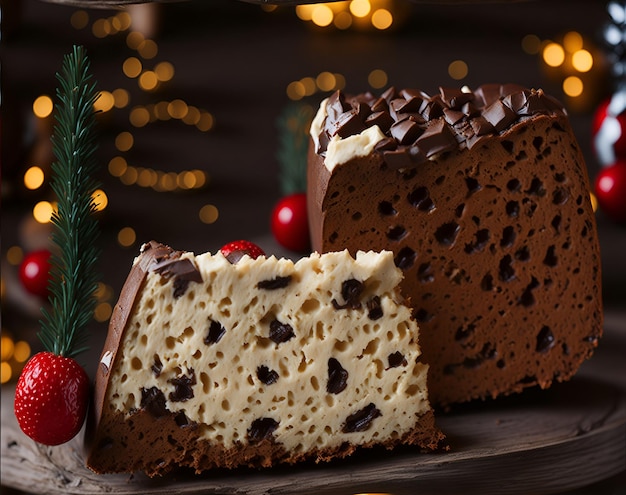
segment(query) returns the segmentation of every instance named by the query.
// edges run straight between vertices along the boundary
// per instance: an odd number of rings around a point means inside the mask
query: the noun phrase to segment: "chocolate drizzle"
[[[432,96],[415,89],[404,89],[397,91],[393,86],[378,97],[369,92],[357,95],[347,95],[338,90],[326,102],[326,117],[319,138],[318,154],[325,155],[329,141],[336,135],[343,138],[358,134],[370,126],[377,125],[386,137],[374,149],[383,154],[386,165],[392,169],[399,169],[420,164],[437,155],[458,149],[471,148],[487,136],[500,134],[522,119],[539,113],[565,115],[566,111],[558,101],[539,90],[529,89],[513,84],[485,84],[473,91],[439,87],[440,93]]]

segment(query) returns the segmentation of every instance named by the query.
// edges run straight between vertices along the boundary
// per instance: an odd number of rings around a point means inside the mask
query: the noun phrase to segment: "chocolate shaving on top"
[[[545,94],[541,90],[529,89],[513,84],[485,84],[473,90],[439,87],[439,94],[431,96],[421,90],[388,88],[380,97],[368,92],[356,95],[348,95],[338,90],[326,102],[326,114],[318,138],[317,153],[325,157],[328,144],[334,136],[344,138],[358,134],[369,127],[377,125],[386,137],[375,149],[383,155],[388,167],[392,169],[406,168],[426,161],[441,153],[457,149],[472,148],[486,136],[500,134],[522,119],[537,114],[566,114],[564,107],[554,98]]]

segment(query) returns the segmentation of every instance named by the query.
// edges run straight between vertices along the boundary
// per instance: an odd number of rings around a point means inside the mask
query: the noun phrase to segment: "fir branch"
[[[306,178],[307,158],[309,142],[309,131],[314,112],[312,106],[300,103],[287,105],[278,120],[279,142],[278,158],[280,165],[280,183],[281,191],[284,195],[306,192]]]
[[[93,194],[99,185],[93,176],[97,168],[95,157],[96,146],[94,103],[98,96],[90,71],[90,64],[83,47],[74,46],[72,52],[64,57],[61,72],[56,74],[59,85],[57,89],[56,122],[51,140],[56,160],[52,165],[51,187],[57,197],[58,207],[51,220],[55,227],[51,239],[56,246],[51,255],[50,310],[43,309],[42,327],[39,337],[46,350],[65,357],[73,357],[85,350],[88,337],[86,328],[92,317],[96,302],[95,295],[99,279],[95,269],[100,252],[95,243],[99,234]]]

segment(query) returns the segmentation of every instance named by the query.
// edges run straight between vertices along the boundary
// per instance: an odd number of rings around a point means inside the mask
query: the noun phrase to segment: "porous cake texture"
[[[602,333],[602,308],[599,246],[585,163],[562,104],[541,91],[513,85],[483,85],[475,90],[442,88],[433,97],[420,90],[390,88],[378,97],[370,93],[349,96],[339,91],[323,101],[312,125],[308,167],[308,209],[313,249],[320,252],[368,249],[393,251],[396,265],[405,273],[400,288],[410,301],[419,324],[424,360],[430,365],[429,386],[431,402],[444,407],[459,402],[517,392],[534,385],[548,387],[554,380],[567,380],[592,353]]]
[[[295,262],[285,259],[244,256],[233,265],[220,253],[199,255],[178,251],[154,242],[145,245],[136,260],[115,309],[97,373],[87,466],[99,473],[144,471],[151,476],[164,474],[176,468],[187,467],[199,472],[216,467],[264,466],[308,460],[324,461],[345,457],[360,447],[412,444],[424,449],[435,449],[444,437],[436,427],[427,394],[427,366],[421,362],[417,325],[397,288],[403,274],[394,264],[392,253],[357,252],[354,259],[347,251],[310,256]]]

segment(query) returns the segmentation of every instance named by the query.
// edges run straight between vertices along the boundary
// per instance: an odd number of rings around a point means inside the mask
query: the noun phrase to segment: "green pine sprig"
[[[87,326],[93,316],[96,301],[95,294],[99,279],[95,269],[100,252],[96,244],[99,233],[93,194],[100,184],[92,177],[97,168],[95,158],[96,144],[94,103],[99,96],[90,73],[90,64],[84,47],[74,46],[73,51],[64,57],[61,72],[55,75],[60,85],[57,89],[56,122],[51,140],[56,161],[52,164],[51,187],[57,197],[58,207],[52,218],[54,228],[52,240],[56,247],[51,254],[50,309],[44,308],[39,337],[46,350],[65,357],[73,357],[87,349]]]
[[[279,147],[277,156],[280,164],[280,186],[282,194],[300,193],[306,191],[306,178],[307,158],[309,142],[309,129],[314,113],[313,107],[307,104],[297,103],[287,105],[279,117],[277,123],[279,138]]]

